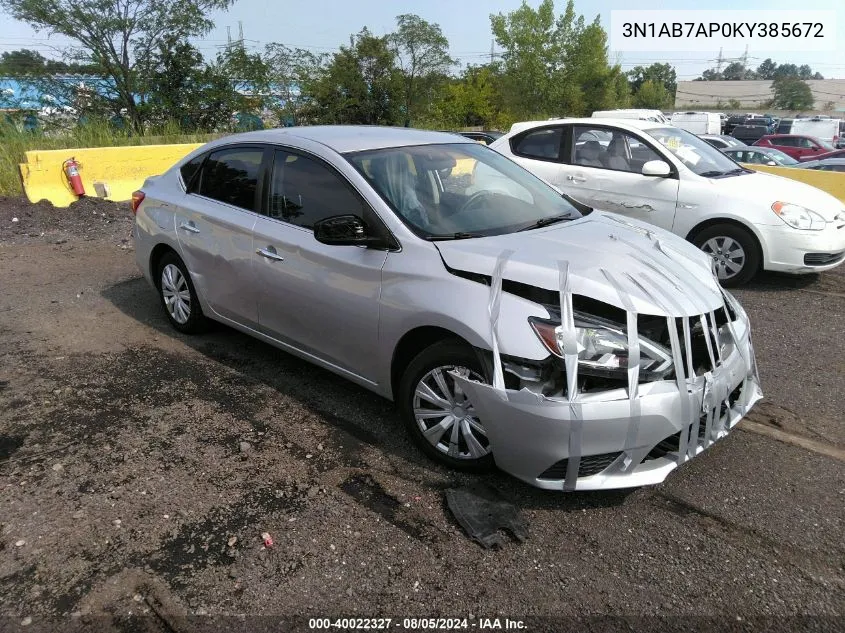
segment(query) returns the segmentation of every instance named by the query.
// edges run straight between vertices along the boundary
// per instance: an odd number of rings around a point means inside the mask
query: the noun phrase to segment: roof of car
[[[801,134],[769,134],[761,137],[761,139],[784,138],[807,138],[813,140],[818,140],[817,137]]]
[[[814,165],[818,164],[823,165],[841,165],[845,164],[845,158],[835,157],[820,159],[819,160],[807,161],[801,165],[813,164]]]
[[[579,124],[588,125],[592,127],[598,127],[610,125],[617,126],[621,128],[632,128],[642,130],[657,128],[671,127],[672,124],[638,119],[620,118],[558,118],[546,120],[528,121],[514,123],[510,130],[509,134],[537,127],[549,127],[558,124]]]
[[[454,143],[474,144],[474,141],[453,133],[430,131],[411,128],[376,126],[353,126],[299,126],[257,131],[228,136],[224,140],[228,143],[235,142],[283,143],[292,137],[313,141],[324,145],[340,153],[394,147],[431,144]]]

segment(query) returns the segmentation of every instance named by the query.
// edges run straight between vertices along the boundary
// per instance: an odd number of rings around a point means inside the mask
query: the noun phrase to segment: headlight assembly
[[[802,206],[795,204],[777,201],[771,205],[772,211],[782,220],[788,225],[796,229],[815,230],[824,230],[826,222],[823,217],[816,213]]]
[[[627,335],[620,326],[589,315],[576,312],[575,317],[576,341],[579,363],[579,372],[590,375],[621,379],[626,378],[629,365],[629,353]],[[641,380],[647,381],[665,379],[674,368],[670,350],[646,338],[639,337],[640,357],[639,363]],[[536,334],[548,351],[563,359],[563,349],[561,339],[561,325],[553,321],[533,317],[528,320]]]

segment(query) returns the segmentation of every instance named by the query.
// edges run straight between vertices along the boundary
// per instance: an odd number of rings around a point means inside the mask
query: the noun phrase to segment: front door
[[[259,323],[261,331],[316,357],[367,379],[374,379],[377,354],[381,274],[388,252],[356,246],[329,246],[316,241],[312,228],[317,220],[336,215],[354,214],[372,222],[372,210],[335,169],[317,158],[291,150],[277,149],[274,154],[264,214],[254,225],[252,249],[258,294]]]
[[[257,217],[258,190],[264,151],[261,146],[239,146],[224,148],[211,153],[191,182],[179,208],[175,213],[176,231],[181,248],[182,255],[195,287],[214,312],[221,316],[249,326],[257,325],[257,306],[252,284],[252,229]]]
[[[667,162],[660,154],[643,140],[625,131],[605,126],[575,125],[571,128],[571,141],[564,150],[560,180],[560,188],[573,197],[599,210],[609,211],[656,225],[667,230],[672,230],[677,204],[679,180],[675,177],[646,176],[641,173],[643,165],[647,162],[657,160]]]

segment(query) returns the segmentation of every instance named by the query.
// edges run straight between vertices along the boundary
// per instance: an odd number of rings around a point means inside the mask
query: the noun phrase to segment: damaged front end
[[[505,271],[514,251],[501,253],[490,281],[490,314],[493,360],[493,380],[491,386],[456,375],[455,379],[474,406],[490,440],[495,461],[501,469],[537,487],[567,491],[621,488],[659,483],[675,468],[725,436],[762,396],[747,315],[735,299],[716,285],[703,286],[684,302],[677,300],[682,278],[694,272],[696,263],[654,241],[653,247],[675,263],[674,269],[655,266],[640,275],[599,268],[599,273],[616,294],[613,304],[586,296],[584,283],[573,289],[574,276],[567,261],[558,261],[559,293],[540,293],[557,299],[557,304],[542,303],[549,316],[528,318],[528,324],[550,355],[543,361],[527,360],[500,351],[499,315],[503,289],[514,288]],[[659,314],[639,313],[645,297]]]

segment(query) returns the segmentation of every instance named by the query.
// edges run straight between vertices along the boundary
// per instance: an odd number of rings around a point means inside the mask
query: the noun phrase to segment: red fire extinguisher
[[[74,193],[79,197],[85,196],[85,192],[81,177],[79,173],[79,165],[73,157],[63,162],[62,166],[70,186]]]

